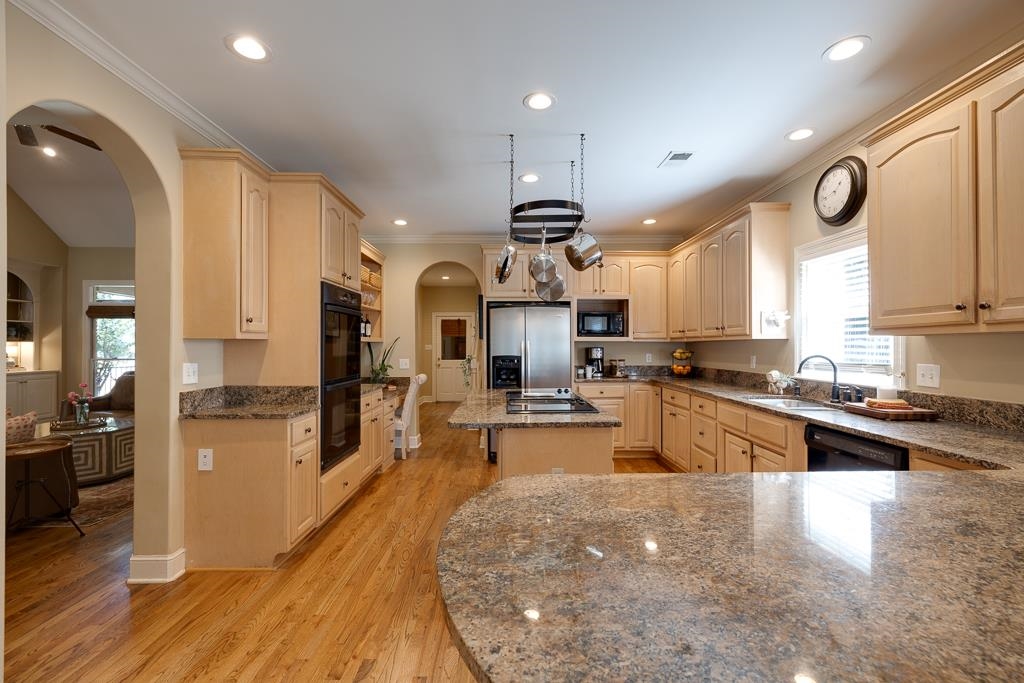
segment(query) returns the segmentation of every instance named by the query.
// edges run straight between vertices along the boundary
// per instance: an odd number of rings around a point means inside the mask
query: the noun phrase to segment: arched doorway
[[[456,262],[443,261],[430,265],[421,272],[416,285],[417,319],[417,367],[428,375],[427,383],[421,389],[425,401],[447,402],[463,400],[468,391],[479,386],[480,333],[478,315],[481,290],[476,275],[464,265]]]
[[[26,111],[53,117],[64,123],[61,127],[97,143],[122,179],[134,230],[133,257],[121,265],[135,283],[136,369],[138,378],[135,389],[135,498],[133,507],[132,548],[129,582],[159,582],[172,579],[184,571],[184,550],[182,546],[182,501],[179,442],[175,421],[177,407],[172,401],[173,386],[170,372],[176,352],[173,340],[180,339],[180,295],[175,296],[174,257],[171,203],[159,172],[147,153],[120,125],[86,105],[64,100],[40,100],[18,107],[17,97],[8,102],[15,112],[8,117],[9,124]],[[64,136],[70,146],[80,144]],[[71,362],[78,374],[84,369]]]

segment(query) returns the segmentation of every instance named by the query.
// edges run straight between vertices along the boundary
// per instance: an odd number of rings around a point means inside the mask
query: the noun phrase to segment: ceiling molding
[[[374,245],[402,244],[415,245],[432,244],[490,246],[501,247],[504,243],[504,234],[490,233],[469,233],[465,234],[431,235],[415,235],[405,234],[399,235],[365,234],[361,238]],[[683,242],[685,237],[678,235],[613,235],[605,236],[595,235],[603,247],[609,250],[616,249],[636,249],[641,247],[656,250],[666,250]]]
[[[270,169],[274,170],[270,164],[219,126],[63,8],[51,0],[9,0],[10,3],[74,47],[179,120],[212,144],[221,147],[230,147],[243,149]]]

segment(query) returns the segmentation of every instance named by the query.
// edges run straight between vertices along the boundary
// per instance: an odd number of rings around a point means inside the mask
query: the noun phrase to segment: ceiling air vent
[[[681,165],[691,158],[693,152],[687,152],[671,151],[658,165],[659,168],[677,166]]]

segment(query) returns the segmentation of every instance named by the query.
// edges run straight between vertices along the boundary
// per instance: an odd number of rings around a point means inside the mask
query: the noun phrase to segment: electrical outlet
[[[410,359],[406,358],[399,358],[399,369],[410,369]]]
[[[182,374],[182,384],[187,385],[192,384],[196,384],[199,382],[198,363],[183,363]]]
[[[653,357],[652,353],[645,353],[645,363],[649,364],[653,362]]]
[[[563,474],[565,473],[564,468],[560,467],[553,467],[551,471],[552,474]]]
[[[937,364],[917,364],[916,368],[917,380],[917,386],[924,387],[939,388],[940,384],[940,366]]]
[[[198,471],[213,471],[213,449],[198,449]]]
[[[755,355],[751,355],[750,358],[750,369],[756,369],[757,365],[757,356]]]

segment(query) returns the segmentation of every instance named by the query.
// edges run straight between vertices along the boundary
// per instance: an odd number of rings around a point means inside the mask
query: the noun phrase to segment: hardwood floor
[[[438,538],[450,515],[461,503],[496,479],[496,466],[486,464],[475,431],[448,430],[446,423],[453,404],[426,404],[420,407],[424,446],[374,480],[277,571],[196,571],[169,585],[127,587],[125,583],[131,549],[131,514],[89,528],[87,537],[78,540],[73,530],[60,528],[31,529],[14,534],[7,540],[6,631],[5,674],[8,681],[337,680],[428,681],[473,680],[448,635],[433,564]],[[616,461],[616,471],[667,471],[653,460]]]
[[[672,471],[661,463],[658,459],[654,457],[648,458],[623,458],[614,460],[614,472],[617,474],[640,473],[671,473]]]

